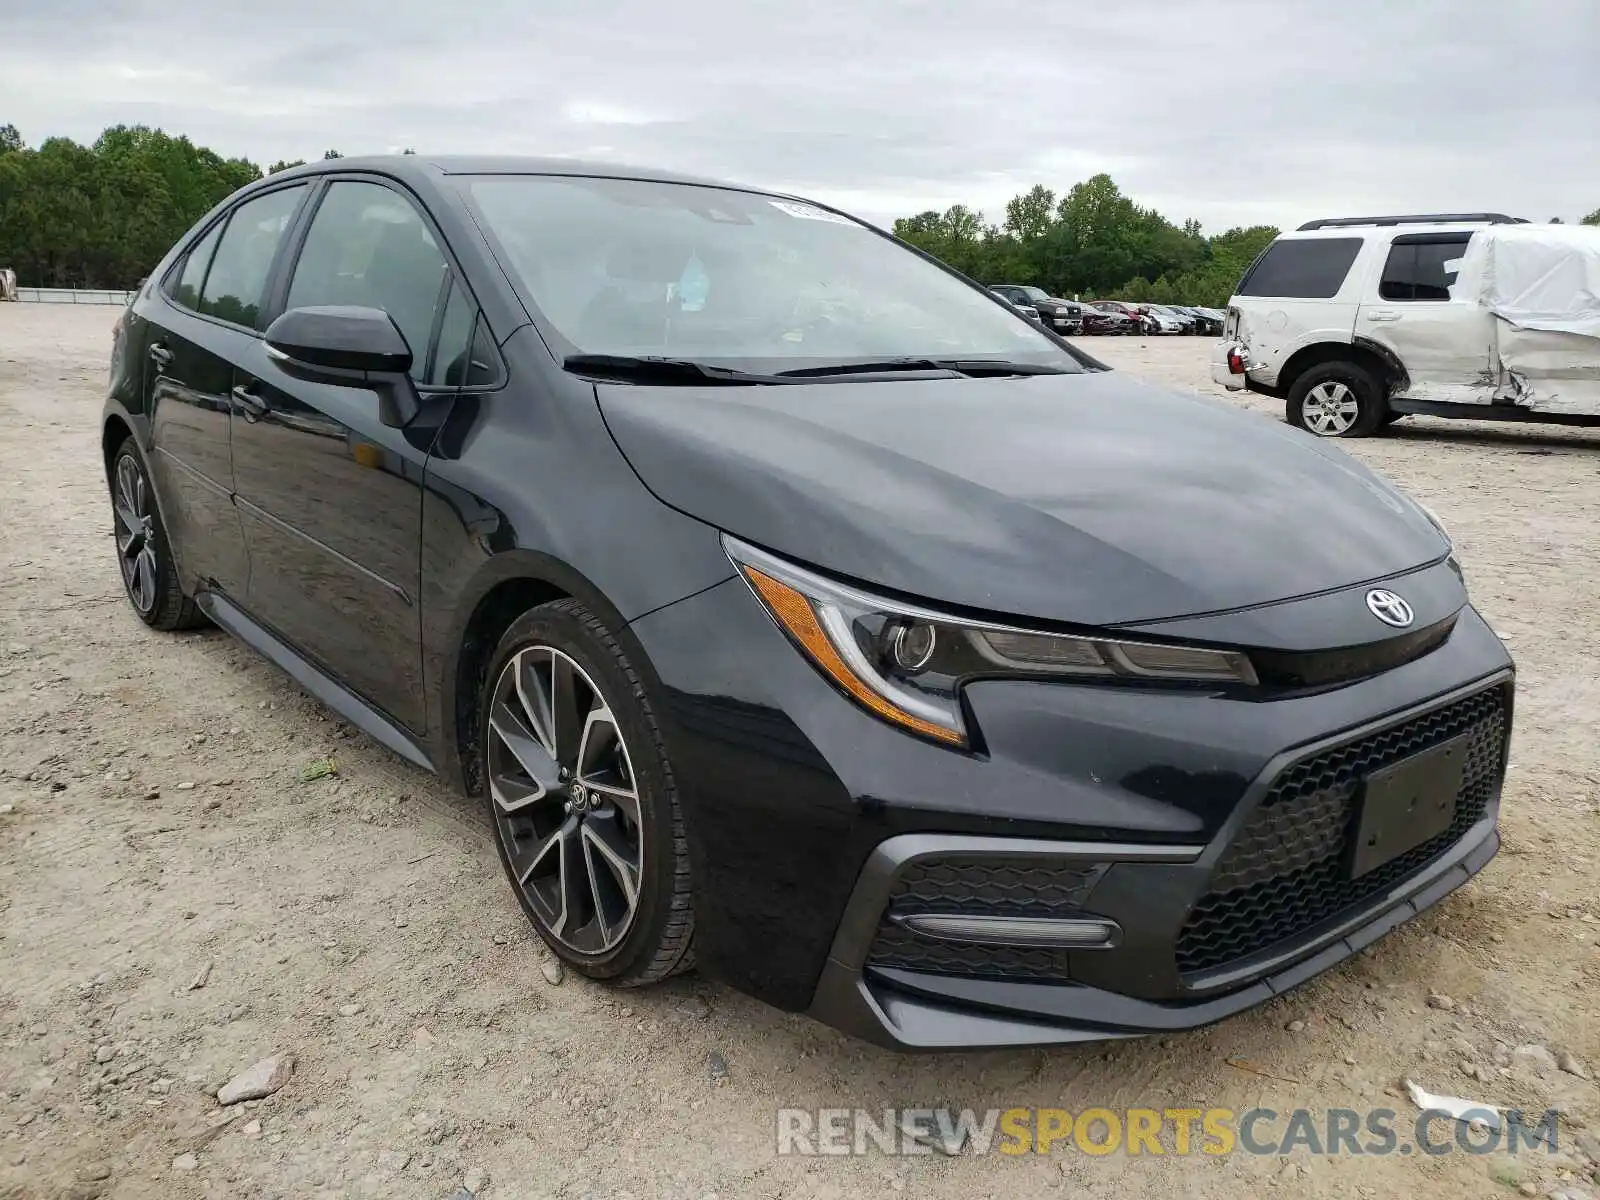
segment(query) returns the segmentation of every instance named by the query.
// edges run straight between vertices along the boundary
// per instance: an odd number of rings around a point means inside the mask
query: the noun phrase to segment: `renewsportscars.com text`
[[[1219,1156],[1240,1153],[1264,1156],[1292,1154],[1362,1156],[1555,1152],[1559,1116],[1551,1110],[1530,1121],[1517,1111],[1499,1113],[1487,1108],[1459,1120],[1440,1110],[1402,1115],[1389,1108],[1278,1111],[1266,1108],[1090,1108],[1076,1112],[1058,1108],[1016,1107],[990,1110],[915,1108],[870,1110],[856,1108],[778,1109],[774,1125],[779,1155],[923,1155],[937,1152],[1016,1155],[1056,1153]]]

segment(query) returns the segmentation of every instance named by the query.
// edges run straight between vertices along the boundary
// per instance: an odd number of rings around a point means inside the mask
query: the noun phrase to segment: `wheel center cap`
[[[570,790],[572,808],[574,812],[586,812],[591,806],[593,794],[581,784],[573,783]]]

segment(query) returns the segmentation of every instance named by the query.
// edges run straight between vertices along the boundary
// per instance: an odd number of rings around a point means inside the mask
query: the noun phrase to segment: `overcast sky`
[[[254,161],[399,150],[575,155],[644,163],[813,194],[876,221],[963,201],[999,219],[1007,198],[1039,181],[1059,191],[1099,171],[1175,221],[1197,216],[1207,229],[1375,211],[1499,210],[1540,220],[1573,219],[1600,206],[1600,3],[1595,0],[910,0],[467,0],[83,0],[0,0],[0,122],[14,122],[31,145],[54,133],[90,141],[107,123],[149,123]]]

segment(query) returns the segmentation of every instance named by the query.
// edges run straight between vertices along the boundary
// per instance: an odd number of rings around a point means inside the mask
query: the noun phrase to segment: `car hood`
[[[1128,624],[1247,607],[1378,579],[1445,557],[1449,546],[1418,507],[1336,447],[1275,421],[1200,397],[1151,387],[1114,372],[1015,378],[837,382],[812,385],[694,388],[597,384],[598,400],[614,439],[642,480],[662,501],[718,528],[801,562],[906,596],[993,613],[1088,625]]]

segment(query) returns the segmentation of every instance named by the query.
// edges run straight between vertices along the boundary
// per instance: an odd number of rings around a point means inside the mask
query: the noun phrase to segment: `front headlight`
[[[1255,684],[1257,679],[1248,657],[1239,651],[1040,632],[960,618],[874,595],[824,578],[730,537],[723,538],[728,555],[779,627],[823,675],[868,711],[901,728],[950,746],[965,747],[969,742],[959,691],[968,680],[985,677],[1063,677],[1086,680],[1127,680],[1214,684]]]

